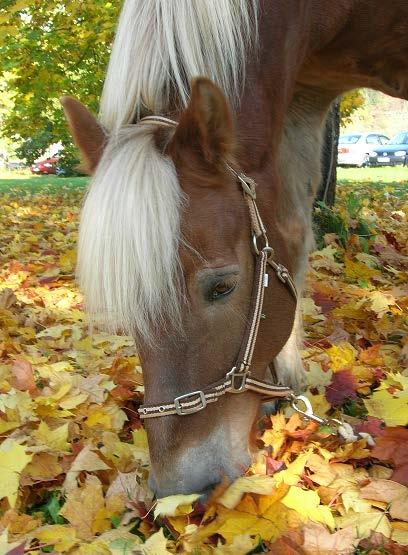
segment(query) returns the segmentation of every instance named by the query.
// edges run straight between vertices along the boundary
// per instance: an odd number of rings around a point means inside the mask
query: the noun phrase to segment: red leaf
[[[268,475],[272,475],[281,470],[284,466],[284,462],[276,460],[269,456],[267,456],[266,459],[266,472]]]
[[[326,389],[326,400],[333,406],[342,405],[346,400],[356,398],[357,396],[356,389],[358,384],[349,369],[333,373],[333,378],[331,384]]]
[[[370,435],[375,437],[384,434],[384,425],[383,421],[377,418],[368,415],[367,419],[353,426],[355,431],[359,433],[361,432],[370,434]]]

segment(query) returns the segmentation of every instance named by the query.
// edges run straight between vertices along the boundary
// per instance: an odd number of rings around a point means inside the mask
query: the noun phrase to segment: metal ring
[[[252,236],[253,245],[254,251],[256,255],[259,255],[261,251],[262,251],[266,250],[264,249],[271,250],[271,257],[274,253],[273,248],[269,246],[268,238],[264,235],[257,237],[255,233],[253,233]],[[260,238],[262,237],[265,243],[264,247],[260,248],[259,250],[258,243],[258,239]]]

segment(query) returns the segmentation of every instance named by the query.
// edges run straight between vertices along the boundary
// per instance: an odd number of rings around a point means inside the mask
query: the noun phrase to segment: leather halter
[[[276,385],[251,377],[251,365],[262,315],[264,292],[269,283],[268,266],[274,270],[278,279],[286,285],[297,302],[297,294],[294,282],[287,268],[281,264],[274,261],[274,250],[269,244],[266,229],[261,218],[256,202],[256,183],[242,172],[238,172],[227,164],[227,168],[234,176],[241,187],[249,212],[252,235],[254,254],[256,260],[249,316],[244,336],[236,362],[232,369],[220,380],[211,384],[202,390],[194,391],[178,396],[172,401],[160,404],[142,405],[138,410],[141,419],[155,418],[170,415],[176,415],[183,416],[201,411],[210,403],[216,402],[219,398],[228,393],[235,394],[251,391],[261,394],[266,400],[280,398],[291,400],[294,408],[300,412],[295,404],[302,400],[308,411],[308,400],[301,397],[296,397],[290,387]],[[153,123],[164,126],[177,127],[177,122],[161,116],[149,116],[141,119],[139,123]],[[262,247],[257,243],[262,241]]]

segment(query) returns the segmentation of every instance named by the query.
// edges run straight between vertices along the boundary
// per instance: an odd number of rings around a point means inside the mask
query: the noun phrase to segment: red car
[[[34,163],[31,167],[31,172],[34,174],[58,174],[59,172],[58,164],[59,158],[54,157]]]

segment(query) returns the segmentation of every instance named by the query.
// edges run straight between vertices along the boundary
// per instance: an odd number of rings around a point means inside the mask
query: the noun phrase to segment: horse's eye
[[[210,296],[210,300],[215,301],[219,299],[227,296],[232,293],[236,286],[236,282],[231,280],[232,281],[228,281],[224,280],[219,282],[212,288]]]

